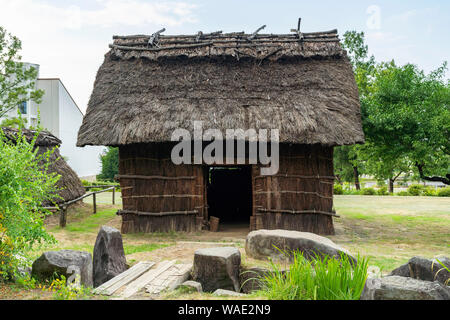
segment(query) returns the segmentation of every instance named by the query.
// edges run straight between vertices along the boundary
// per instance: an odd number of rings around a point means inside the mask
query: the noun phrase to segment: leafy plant
[[[388,191],[386,186],[383,186],[381,187],[376,191],[377,195],[389,195]]]
[[[375,189],[373,188],[365,188],[362,190],[362,194],[365,195],[375,195],[376,193]]]
[[[442,197],[450,197],[450,187],[444,187],[446,188],[442,188],[438,189],[437,194],[437,196]]]
[[[42,203],[54,200],[58,190],[56,184],[60,177],[55,173],[50,173],[49,168],[51,163],[50,159],[53,149],[38,155],[38,147],[35,148],[35,142],[39,132],[37,132],[32,141],[28,142],[20,130],[15,141],[9,141],[0,128],[0,252],[0,277],[4,279],[10,279],[20,263],[20,253],[28,249],[36,243],[45,242],[53,242],[54,238],[47,233],[43,225],[44,217],[52,213],[42,208]]]
[[[355,265],[345,254],[340,254],[340,260],[333,257],[316,255],[312,259],[308,259],[299,251],[291,252],[292,258],[292,263],[288,272],[285,272],[276,264],[270,261],[271,271],[261,278],[262,289],[257,294],[271,299],[282,300],[359,300],[367,278],[368,272],[368,261],[364,258],[358,257],[358,261]]]
[[[413,196],[418,196],[423,195],[424,189],[425,189],[423,185],[417,184],[413,184],[415,185],[410,185],[407,190],[408,193]]]
[[[337,195],[342,195],[344,193],[343,186],[339,184],[334,184],[334,194]]]
[[[62,275],[58,277],[55,277],[49,285],[43,285],[41,284],[38,286],[42,291],[53,292],[53,299],[58,300],[77,300],[89,298],[92,294],[92,290],[90,288],[82,286],[75,286],[67,283],[66,277]]]

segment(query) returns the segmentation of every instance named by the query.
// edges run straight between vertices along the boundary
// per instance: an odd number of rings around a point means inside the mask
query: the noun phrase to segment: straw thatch
[[[77,146],[94,145],[109,145],[114,146],[141,143],[170,141],[174,129],[183,128],[193,132],[193,121],[203,121],[203,127],[222,130],[231,129],[280,129],[280,142],[299,144],[344,145],[365,142],[362,130],[358,92],[351,66],[345,52],[340,45],[336,30],[326,32],[312,33],[296,33],[280,35],[266,34],[221,33],[169,36],[160,35],[116,36],[110,50],[98,72],[85,117],[78,134]]]
[[[51,164],[49,167],[49,173],[53,173],[55,172],[61,176],[57,184],[59,190],[58,195],[63,199],[55,198],[54,202],[59,203],[66,202],[77,198],[81,196],[86,192],[78,176],[61,156],[59,151],[59,147],[62,141],[50,133],[42,130],[37,138],[35,144],[38,149],[38,154],[42,154],[51,149],[56,148],[50,157]],[[6,127],[1,127],[2,130],[7,138],[12,141],[16,141],[18,132],[17,129]],[[30,143],[34,137],[36,132],[31,130],[22,129],[23,134]],[[51,205],[51,203],[45,203],[42,205],[46,206]]]

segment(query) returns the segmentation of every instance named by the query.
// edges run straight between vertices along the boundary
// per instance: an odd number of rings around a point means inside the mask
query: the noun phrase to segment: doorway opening
[[[230,227],[236,227],[240,226],[248,228],[250,223],[250,217],[252,214],[252,191],[251,166],[245,166],[221,167],[208,167],[207,194],[208,211],[209,215],[220,219],[220,231],[226,231]]]

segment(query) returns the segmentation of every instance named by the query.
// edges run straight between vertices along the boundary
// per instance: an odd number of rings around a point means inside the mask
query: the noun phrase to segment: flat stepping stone
[[[178,287],[185,287],[195,289],[197,292],[202,293],[203,291],[201,283],[191,280],[189,280],[184,282]]]
[[[160,274],[145,287],[147,293],[154,294],[158,294],[166,289],[173,290],[188,279],[192,270],[192,264],[176,264]]]
[[[93,294],[98,294],[111,296],[122,287],[128,284],[139,277],[146,272],[152,268],[156,264],[153,262],[142,261],[133,266],[127,270],[120,274],[93,290]]]
[[[245,296],[245,294],[239,293],[234,291],[222,289],[218,289],[213,292],[213,295],[218,296],[228,296],[241,297]]]

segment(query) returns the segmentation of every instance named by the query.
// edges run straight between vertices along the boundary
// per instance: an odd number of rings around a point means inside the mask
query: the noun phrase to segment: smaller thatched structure
[[[35,146],[38,147],[38,154],[42,154],[55,147],[56,147],[50,158],[51,164],[49,167],[49,172],[55,172],[61,176],[56,187],[61,190],[58,193],[62,199],[55,199],[56,203],[66,202],[77,198],[85,194],[85,189],[76,173],[73,170],[61,156],[59,151],[59,147],[62,142],[56,137],[50,133],[43,130],[39,135],[36,140]],[[9,140],[14,141],[17,139],[18,130],[10,127],[3,127],[2,129],[4,134]],[[27,140],[31,142],[36,132],[35,131],[23,129],[22,131]],[[51,205],[51,203],[44,203],[45,206]]]

